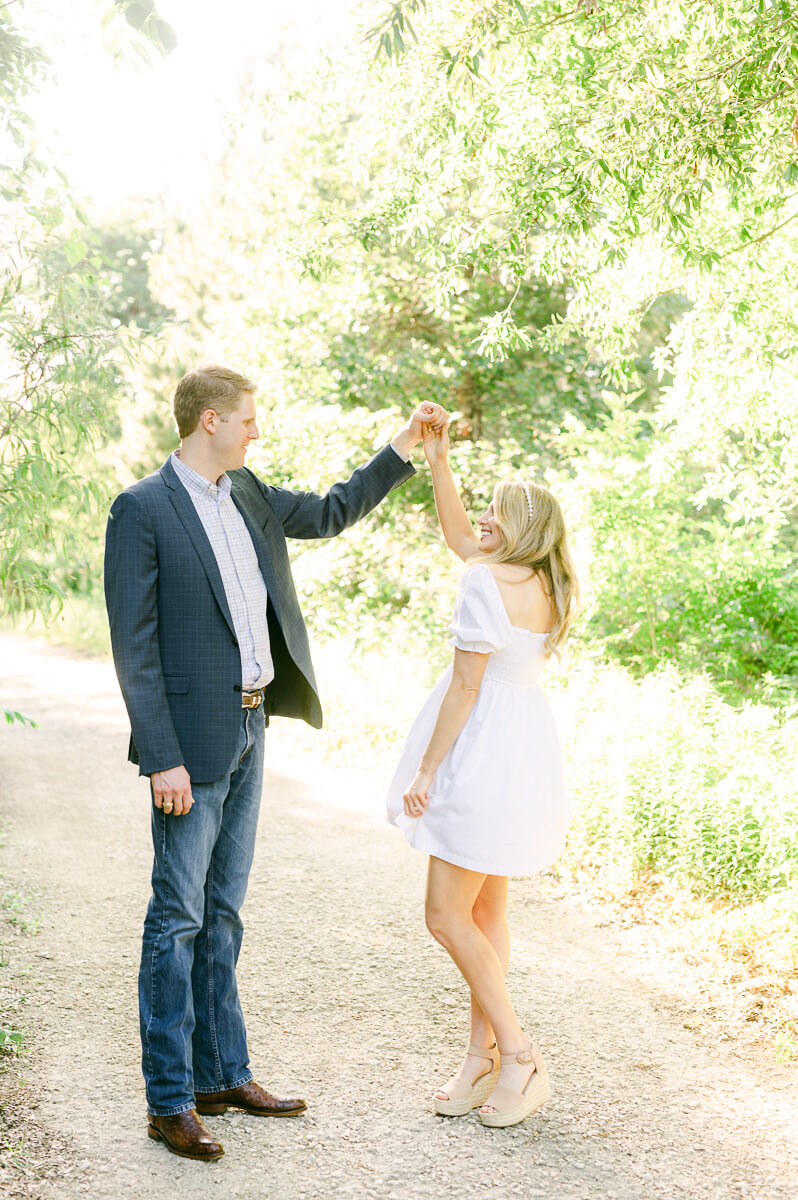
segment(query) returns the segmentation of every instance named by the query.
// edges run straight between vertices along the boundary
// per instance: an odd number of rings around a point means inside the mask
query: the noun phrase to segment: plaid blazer
[[[115,667],[131,723],[129,757],[145,776],[183,763],[195,782],[210,782],[223,776],[234,756],[240,725],[241,662],[233,624],[216,560],[192,501],[168,460],[160,470],[129,487],[112,503],[106,531],[105,592]],[[387,445],[345,482],[336,483],[324,496],[265,484],[246,467],[231,471],[232,497],[248,527],[268,593],[268,627],[276,677],[267,689],[267,713],[301,718],[318,729],[323,719],[305,626],[292,578],[285,538],[331,538],[364,516],[394,488],[416,473]]]

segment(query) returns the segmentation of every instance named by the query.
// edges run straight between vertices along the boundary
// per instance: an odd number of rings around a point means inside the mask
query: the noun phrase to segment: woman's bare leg
[[[427,888],[426,911],[427,926],[435,938],[447,949],[467,983],[482,1019],[493,1032],[500,1048],[504,1052],[523,1049],[527,1042],[515,1015],[504,981],[505,965],[493,945],[474,918],[474,907],[488,876],[443,861],[430,856]],[[499,947],[502,951],[501,928],[498,928]],[[471,1070],[472,1078],[479,1074],[479,1069]],[[504,1081],[512,1087],[511,1078]]]
[[[510,957],[510,938],[506,915],[508,888],[508,877],[487,875],[478,894],[472,910],[473,919],[495,950],[505,977],[509,965]],[[471,998],[471,1042],[477,1045],[489,1047],[497,1040],[491,1025],[472,993]]]
[[[486,876],[472,907],[472,914],[474,921],[493,947],[501,964],[503,973],[506,974],[510,955],[510,942],[506,916],[508,881],[506,877]],[[436,1094],[441,1099],[448,1099],[451,1089],[462,1082],[470,1087],[485,1070],[488,1063],[485,1059],[466,1053],[464,1061],[459,1070]],[[471,992],[471,1020],[470,1041],[475,1045],[487,1048],[493,1047],[496,1040],[492,1027],[475,998]]]

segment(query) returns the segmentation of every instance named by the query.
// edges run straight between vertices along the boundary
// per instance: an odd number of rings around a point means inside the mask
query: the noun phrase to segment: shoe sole
[[[222,1115],[229,1110],[245,1112],[251,1115],[266,1117],[295,1117],[303,1115],[306,1111],[306,1107],[282,1112],[273,1112],[249,1108],[236,1105],[213,1105],[201,1106],[197,1103],[196,1110],[200,1115]]]
[[[154,1140],[162,1142],[170,1152],[177,1156],[188,1158],[193,1161],[206,1162],[218,1161],[224,1154],[223,1150],[216,1154],[210,1155],[198,1155],[185,1152],[175,1148],[161,1132],[156,1128],[152,1126],[148,1126],[148,1137]]]
[[[512,1109],[491,1113],[479,1113],[479,1118],[482,1124],[491,1128],[504,1128],[521,1122],[544,1104],[551,1097],[551,1089],[547,1073],[540,1074],[536,1072],[532,1077],[527,1089],[524,1093],[522,1101]]]
[[[473,1109],[484,1104],[495,1087],[498,1076],[498,1071],[490,1073],[478,1081],[467,1096],[458,1100],[445,1100],[433,1095],[433,1105],[436,1113],[440,1115],[455,1116],[465,1115]]]

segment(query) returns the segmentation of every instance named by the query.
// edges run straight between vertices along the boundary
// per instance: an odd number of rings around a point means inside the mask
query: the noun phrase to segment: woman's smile
[[[479,549],[496,550],[501,546],[501,534],[493,513],[493,505],[491,504],[484,515],[477,519],[477,524],[479,531]]]

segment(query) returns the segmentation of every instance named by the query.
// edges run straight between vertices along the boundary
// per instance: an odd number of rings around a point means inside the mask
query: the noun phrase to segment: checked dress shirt
[[[223,474],[215,485],[182,462],[176,450],[171,457],[172,464],[180,482],[187,490],[210,543],[219,568],[240,651],[242,671],[242,685],[244,689],[263,688],[274,679],[274,669],[270,649],[267,618],[267,592],[249,531],[231,496],[231,481],[227,474]]]

